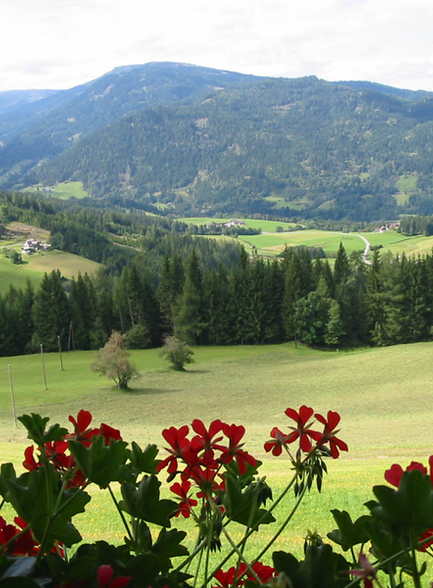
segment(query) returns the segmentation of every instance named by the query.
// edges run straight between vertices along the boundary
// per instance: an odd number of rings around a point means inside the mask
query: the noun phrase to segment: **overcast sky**
[[[69,88],[91,80],[121,65],[142,64],[152,61],[174,61],[259,75],[291,77],[314,75],[326,80],[368,80],[403,88],[433,90],[433,1],[426,0],[216,0],[212,2],[204,0],[0,0],[0,90],[40,88],[51,89]]]

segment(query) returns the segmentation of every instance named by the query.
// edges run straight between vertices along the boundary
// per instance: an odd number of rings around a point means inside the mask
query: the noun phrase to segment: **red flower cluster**
[[[111,439],[120,440],[121,436],[119,431],[105,424],[101,424],[100,428],[91,428],[92,414],[82,409],[75,418],[69,415],[69,421],[74,425],[74,433],[66,434],[61,441],[46,442],[43,447],[37,447],[38,454],[35,458],[35,446],[30,446],[25,449],[25,458],[23,465],[27,470],[31,471],[44,466],[45,460],[52,464],[63,480],[67,480],[67,487],[83,486],[87,481],[83,473],[78,467],[73,456],[69,450],[69,440],[79,441],[88,448],[91,444],[92,436],[103,436],[107,445],[110,443]],[[28,531],[10,544],[14,555],[32,555],[39,552],[39,544],[34,540],[32,532]],[[0,545],[5,545],[6,541],[21,531],[12,525],[6,525],[5,521],[0,517]],[[26,526],[25,521],[16,517],[15,521],[23,530]],[[63,546],[59,543],[52,550],[63,554]],[[7,553],[11,552],[8,545]]]
[[[234,567],[230,568],[227,572],[223,572],[223,570],[219,570],[214,577],[220,583],[211,588],[231,588],[235,583],[237,587],[244,585],[246,580],[257,583],[256,577],[251,572],[244,563],[240,563],[239,568]],[[271,579],[276,577],[277,574],[275,568],[265,565],[260,562],[256,562],[251,567],[257,577],[263,585],[268,583]]]
[[[87,482],[82,472],[78,469],[73,456],[69,451],[68,444],[69,440],[78,441],[89,448],[93,436],[103,436],[107,445],[109,444],[111,439],[120,440],[121,436],[119,431],[103,423],[99,428],[91,428],[92,415],[89,411],[81,410],[78,414],[76,420],[73,416],[69,416],[69,421],[74,425],[74,432],[64,436],[62,441],[47,442],[44,446],[44,451],[48,460],[62,476],[68,479],[68,487],[80,486]],[[23,465],[27,470],[31,471],[39,467],[43,466],[42,453],[42,448],[38,446],[39,456],[35,457],[35,446],[28,446],[25,451],[25,458]]]
[[[212,422],[207,430],[202,420],[196,419],[192,422],[192,428],[195,434],[192,438],[188,437],[190,430],[187,424],[179,428],[173,427],[163,430],[162,435],[169,445],[166,449],[170,453],[168,457],[159,463],[158,472],[166,468],[171,477],[181,473],[181,483],[176,483],[170,489],[181,498],[176,516],[181,514],[186,518],[190,516],[191,507],[197,505],[197,501],[188,497],[188,493],[193,485],[199,488],[198,497],[205,497],[210,495],[213,491],[224,488],[224,480],[221,474],[221,467],[235,461],[241,475],[245,473],[248,465],[254,466],[258,463],[255,458],[243,450],[242,439],[245,433],[245,428],[234,424],[229,425],[218,419]]]
[[[328,446],[332,456],[334,459],[339,458],[339,451],[348,451],[348,445],[336,436],[338,432],[337,427],[340,421],[340,415],[336,412],[328,411],[327,418],[315,412],[312,408],[302,405],[298,412],[290,407],[286,409],[285,414],[290,418],[295,421],[296,425],[289,427],[290,432],[285,434],[277,428],[272,429],[270,435],[272,439],[265,443],[264,447],[267,452],[272,452],[273,455],[278,456],[282,453],[282,448],[298,440],[300,452],[308,453]],[[319,431],[312,428],[314,424],[313,413],[316,420],[323,425],[323,430]]]
[[[17,527],[12,524],[7,524],[5,520],[0,516],[0,545],[3,546],[10,542],[5,551],[6,555],[23,556],[21,555],[32,556],[38,554],[38,545],[33,536],[30,530],[27,531],[19,535],[26,527],[26,523],[19,517],[15,517],[14,521],[18,527]],[[15,536],[17,540],[12,540]]]
[[[404,472],[403,468],[398,464],[393,464],[390,469],[385,472],[384,476],[387,482],[394,486],[398,488],[402,477]],[[433,454],[429,459],[429,466],[430,470],[429,474],[426,467],[422,464],[418,462],[413,462],[407,467],[405,471],[420,470],[425,475],[429,475],[433,485]]]
[[[386,470],[384,476],[386,481],[397,488],[399,487],[404,471],[402,467],[398,464],[393,464],[389,470]],[[407,466],[405,471],[419,470],[425,475],[429,476],[433,487],[433,454],[429,459],[429,472],[424,465],[418,462],[412,462]],[[433,533],[433,529],[429,529],[418,539],[422,541],[431,537],[432,541],[425,541],[418,551],[426,552],[427,548],[433,545]]]

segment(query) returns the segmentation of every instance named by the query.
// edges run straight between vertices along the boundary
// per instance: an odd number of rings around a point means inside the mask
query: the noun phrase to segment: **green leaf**
[[[2,463],[0,470],[0,494],[5,500],[9,500],[6,497],[8,491],[7,484],[6,485],[7,480],[11,480],[16,479],[16,475],[14,467],[12,463]]]
[[[412,470],[403,473],[398,489],[394,489],[387,486],[374,486],[373,491],[379,503],[377,506],[372,506],[371,512],[373,516],[386,521],[403,533],[414,533],[420,535],[428,529],[433,527],[433,495],[431,482],[429,477],[425,475],[419,470]]]
[[[184,546],[181,543],[188,533],[175,529],[167,531],[164,527],[160,532],[157,540],[152,547],[152,551],[154,554],[168,558],[188,555],[188,549]]]
[[[154,444],[148,445],[143,451],[137,443],[133,442],[131,443],[132,450],[130,456],[131,462],[138,473],[156,474],[156,469],[159,462],[156,458],[158,451],[158,447]]]
[[[366,529],[366,523],[372,518],[366,514],[353,522],[349,514],[345,511],[340,511],[335,509],[331,511],[338,526],[338,530],[334,530],[327,535],[331,540],[340,545],[343,549],[345,551],[358,544],[366,543],[369,539]]]
[[[160,500],[160,488],[161,484],[154,474],[150,476],[144,476],[140,483],[136,487],[126,482],[122,484],[121,490],[123,499],[119,504],[120,508],[134,517],[166,527],[170,527],[170,518],[178,505],[173,501],[164,499]]]
[[[86,493],[76,488],[65,491],[55,513],[53,508],[56,503],[61,482],[58,474],[50,463],[48,465],[6,482],[9,499],[17,514],[29,524],[38,541],[42,541],[48,525],[50,525],[46,538],[47,544],[43,547],[50,549],[55,540],[62,541],[68,548],[81,540],[81,536],[70,521],[74,515],[85,510],[85,505],[91,499]]]
[[[132,533],[135,540],[131,541],[127,538],[125,538],[126,543],[131,546],[132,550],[138,553],[147,553],[151,551],[152,543],[152,538],[150,530],[148,525],[144,521],[134,518],[132,521]]]
[[[342,588],[349,583],[347,575],[343,575],[349,568],[348,564],[341,555],[334,553],[331,546],[323,543],[319,545],[311,545],[307,548],[304,561],[298,562],[295,557],[290,554],[282,552],[274,552],[273,557],[274,565],[278,573],[282,573],[287,577],[290,588]]]
[[[374,553],[377,558],[389,559],[402,551],[402,545],[392,528],[383,520],[372,518],[370,522],[367,525],[368,532],[373,548]],[[400,566],[405,560],[410,566],[410,557],[406,554],[399,555],[399,562]],[[396,562],[395,560],[387,564],[395,570]]]
[[[121,479],[122,467],[127,459],[126,442],[119,440],[111,440],[109,445],[106,445],[104,437],[100,436],[93,436],[90,447],[85,447],[82,443],[75,441],[69,441],[69,447],[80,468],[88,480],[98,485],[102,488],[106,488],[111,482]]]
[[[68,434],[68,430],[57,424],[52,425],[46,433],[45,429],[49,420],[48,416],[43,418],[38,414],[33,413],[30,415],[23,415],[17,418],[24,426],[28,432],[28,438],[32,439],[40,447],[46,443],[51,441],[63,441],[64,436]]]
[[[161,573],[166,573],[168,569],[165,562],[160,558],[153,554],[146,554],[133,558],[127,566],[127,575],[132,577],[131,584],[137,588],[146,588],[149,586],[154,586],[154,582],[157,576]]]
[[[288,577],[286,578],[291,578],[297,575],[301,564],[291,553],[280,551],[276,551],[272,553],[273,564],[278,574],[283,573]]]
[[[256,484],[249,485],[245,490],[242,490],[240,482],[236,479],[232,477],[228,477],[226,481],[226,493],[224,497],[224,504],[227,514],[231,520],[250,526],[254,530],[258,529],[259,524],[268,524],[275,521],[273,515],[266,510],[259,508],[257,499],[255,495],[256,491]]]
[[[43,445],[43,438],[45,430],[46,425],[49,421],[49,417],[42,418],[39,414],[32,413],[31,415],[23,415],[17,418],[25,427],[28,433],[28,438],[31,439],[39,446]]]

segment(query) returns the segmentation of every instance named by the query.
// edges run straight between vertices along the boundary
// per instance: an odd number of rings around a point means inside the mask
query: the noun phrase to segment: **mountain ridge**
[[[327,82],[314,76],[293,79],[258,77],[184,64],[153,62],[144,66],[126,66],[117,68],[79,89],[69,101],[42,115],[33,125],[21,131],[0,149],[0,186],[18,189],[37,183],[48,185],[69,180],[80,180],[93,198],[105,198],[108,203],[121,197],[156,204],[175,214],[261,214],[365,220],[396,217],[402,213],[430,213],[433,206],[433,168],[431,157],[433,130],[433,93],[398,89],[370,82]]]

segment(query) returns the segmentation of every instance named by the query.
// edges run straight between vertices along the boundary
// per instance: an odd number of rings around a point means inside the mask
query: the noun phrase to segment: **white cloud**
[[[401,87],[420,88],[433,90],[431,34],[429,30],[433,15],[432,0],[325,0],[221,0],[209,4],[200,0],[161,0],[157,2],[136,0],[2,0],[2,26],[0,38],[0,90],[36,87],[55,88],[68,87],[91,80],[117,66],[155,61],[178,61],[263,75],[295,77],[314,74],[328,80],[367,79]]]

